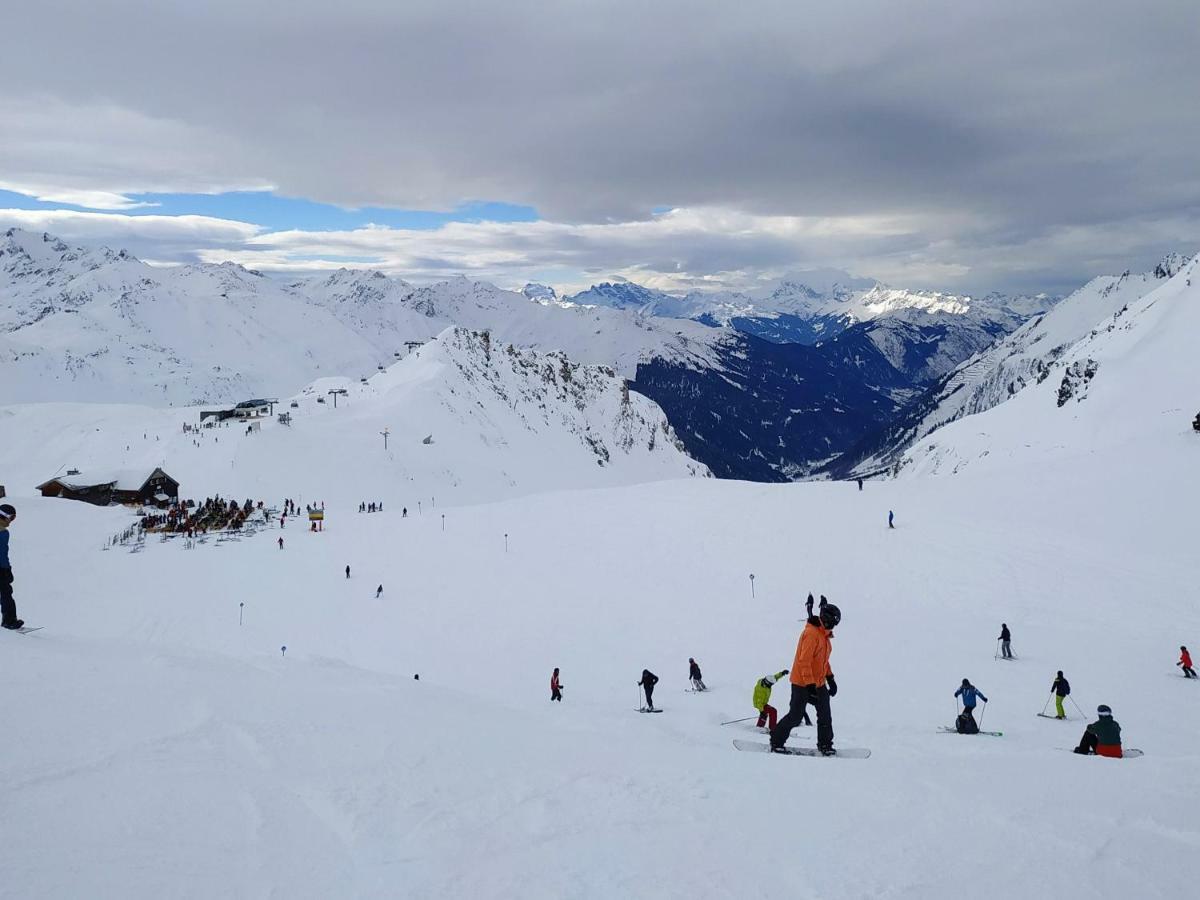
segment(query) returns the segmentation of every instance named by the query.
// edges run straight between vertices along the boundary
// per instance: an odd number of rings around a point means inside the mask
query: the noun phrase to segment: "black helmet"
[[[1102,704],[1097,708],[1097,713],[1101,716],[1105,716],[1112,717],[1112,710],[1108,705]]]
[[[841,615],[839,608],[835,605],[831,604],[827,604],[821,610],[819,616],[822,625],[827,629],[833,629],[840,623]]]
[[[962,680],[962,685],[966,686],[969,685],[969,681],[965,676]]]

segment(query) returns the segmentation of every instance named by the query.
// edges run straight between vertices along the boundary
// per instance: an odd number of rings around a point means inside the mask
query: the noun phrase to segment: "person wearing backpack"
[[[1055,694],[1056,719],[1062,720],[1066,718],[1063,702],[1066,697],[1070,695],[1070,686],[1068,681],[1065,677],[1062,670],[1058,670],[1056,678],[1052,684],[1051,689]]]
[[[979,730],[973,714],[977,704],[977,699],[982,699],[985,704],[989,699],[977,688],[970,683],[968,679],[964,677],[960,686],[955,692],[954,696],[962,699],[963,709],[956,719],[956,732],[963,734],[977,734]]]
[[[655,709],[653,705],[652,698],[655,685],[659,682],[659,678],[647,669],[644,669],[638,685],[642,687],[645,695],[647,710],[652,711]]]

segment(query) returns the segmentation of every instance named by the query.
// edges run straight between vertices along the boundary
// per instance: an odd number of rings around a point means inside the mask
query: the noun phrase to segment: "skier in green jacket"
[[[769,723],[769,730],[773,730],[776,726],[777,720],[777,711],[769,702],[774,684],[790,672],[785,669],[771,675],[764,676],[757,681],[753,693],[752,701],[755,709],[760,712],[756,727],[760,728]],[[806,724],[811,725],[811,720],[804,711],[803,715]]]

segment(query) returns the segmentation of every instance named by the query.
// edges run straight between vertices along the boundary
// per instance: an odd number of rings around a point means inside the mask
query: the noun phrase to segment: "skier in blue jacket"
[[[9,553],[9,527],[16,518],[16,509],[11,504],[1,504],[0,509],[0,611],[3,628],[15,630],[24,626],[24,621],[18,618],[12,589],[13,577]]]
[[[970,683],[968,679],[964,678],[961,685],[955,692],[955,698],[961,697],[963,708],[956,723],[956,729],[961,733],[978,733],[978,727],[973,715],[978,699],[982,699],[985,704],[989,699],[976,687]]]

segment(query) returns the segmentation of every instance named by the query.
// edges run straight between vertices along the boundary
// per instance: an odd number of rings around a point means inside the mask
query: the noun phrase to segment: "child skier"
[[[772,675],[764,676],[757,681],[753,691],[752,700],[754,708],[760,713],[755,727],[763,728],[765,724],[769,730],[774,730],[777,724],[777,711],[769,702],[774,684],[784,676],[788,674],[788,670],[782,670]],[[807,713],[803,714],[807,720]],[[806,724],[811,724],[811,719]]]
[[[559,668],[555,667],[550,681],[551,695],[551,700],[561,702],[562,698],[562,687],[559,680]]]
[[[658,677],[647,669],[644,669],[638,685],[642,687],[645,694],[647,710],[654,710],[652,699],[654,687],[659,681]]]
[[[803,716],[807,703],[812,702],[817,712],[817,749],[824,755],[834,755],[830,700],[837,693],[837,686],[829,664],[833,629],[840,623],[840,609],[822,598],[818,615],[813,616],[811,598],[805,603],[809,615],[799,640],[793,665],[790,670],[791,693],[789,711],[771,732],[770,747],[773,752],[782,752],[786,741]]]
[[[1098,720],[1087,726],[1079,744],[1073,752],[1080,754],[1093,754],[1115,758],[1122,758],[1121,729],[1118,723],[1113,719],[1110,707],[1103,704],[1098,707]]]
[[[1191,658],[1186,646],[1181,646],[1181,656],[1178,664],[1182,669],[1185,678],[1196,678],[1197,674],[1193,667]]]
[[[1066,718],[1063,702],[1066,697],[1070,695],[1070,686],[1068,681],[1065,677],[1062,670],[1058,670],[1056,678],[1052,684],[1051,689],[1055,694],[1056,718],[1062,720]]]
[[[1002,623],[1002,629],[999,638],[1001,642],[1002,656],[1007,659],[1012,659],[1011,646],[1011,634],[1006,623]]]
[[[14,581],[9,553],[10,535],[8,530],[16,517],[16,509],[10,504],[2,504],[0,508],[0,624],[5,629],[15,630],[24,626],[24,621],[18,618],[12,588]]]
[[[705,691],[707,687],[703,684],[701,671],[694,658],[689,658],[689,677],[695,691]]]
[[[961,734],[977,734],[979,729],[973,715],[978,699],[982,699],[985,704],[989,699],[977,688],[971,684],[967,678],[963,678],[961,685],[955,692],[955,698],[961,697],[963,705],[963,710],[958,716],[956,722],[956,731]]]

